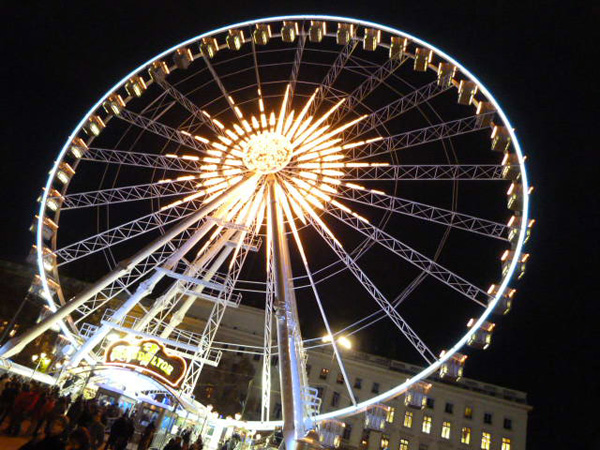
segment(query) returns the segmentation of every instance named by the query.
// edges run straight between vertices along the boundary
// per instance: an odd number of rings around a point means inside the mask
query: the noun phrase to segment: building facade
[[[401,395],[385,403],[387,409],[384,429],[370,430],[365,425],[366,412],[339,420],[345,425],[336,445],[342,448],[361,450],[442,450],[450,449],[525,450],[528,412],[532,409],[527,404],[525,393],[465,378],[450,383],[438,377],[430,377],[427,381],[432,384],[424,409],[417,409],[405,406],[405,396]],[[263,337],[264,312],[260,309],[241,306],[239,308],[228,310],[223,319],[217,339],[221,348],[233,357],[250,360],[255,367],[254,388],[248,396],[259,397],[262,369],[262,358],[259,352]],[[357,401],[365,400],[396,386],[422,369],[417,366],[353,350],[344,350],[343,360]],[[308,350],[307,368],[309,385],[317,389],[321,400],[321,413],[350,406],[351,400],[330,346]],[[271,413],[276,418],[281,418],[281,403],[275,392],[271,399]],[[256,420],[259,416],[260,401],[251,402],[255,411],[246,410],[245,418]],[[197,305],[193,315],[206,318],[208,305]],[[277,379],[277,357],[272,356],[272,379]]]

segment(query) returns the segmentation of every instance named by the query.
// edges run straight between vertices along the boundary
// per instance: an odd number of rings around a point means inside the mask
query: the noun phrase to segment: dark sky
[[[482,2],[450,2],[346,1],[337,6],[323,6],[326,2],[294,2],[295,7],[283,7],[283,2],[56,2],[4,2],[2,8],[2,125],[3,236],[0,258],[23,262],[32,242],[28,229],[34,215],[35,203],[51,164],[73,126],[95,101],[124,74],[162,50],[202,32],[242,20],[288,13],[329,13],[376,21],[410,32],[448,52],[473,71],[498,98],[518,132],[524,152],[529,156],[530,180],[536,188],[531,214],[538,221],[528,248],[532,256],[526,277],[518,286],[518,302],[510,318],[504,321],[491,349],[477,357],[467,376],[526,391],[534,408],[530,418],[528,448],[532,450],[556,448],[581,449],[600,448],[597,403],[600,399],[598,384],[598,277],[595,271],[598,260],[598,182],[597,129],[590,121],[598,112],[597,63],[599,7],[567,8],[569,2],[490,1]],[[593,404],[595,413],[583,414],[584,407]]]

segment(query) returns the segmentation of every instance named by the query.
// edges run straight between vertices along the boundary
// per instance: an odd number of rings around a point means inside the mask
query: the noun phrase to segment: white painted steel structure
[[[105,338],[112,329],[136,336],[154,336],[191,361],[181,394],[191,396],[205,363],[217,364],[224,347],[215,348],[215,337],[226,309],[240,304],[240,292],[262,292],[266,302],[264,348],[256,351],[264,357],[261,421],[244,425],[265,430],[282,424],[269,416],[273,319],[276,323],[281,376],[289,386],[283,391],[288,443],[320,420],[351,415],[398,395],[438,369],[474,337],[507,293],[509,281],[527,258],[521,251],[529,231],[529,187],[522,153],[515,131],[495,98],[472,73],[443,51],[407,33],[375,23],[335,16],[285,16],[248,21],[211,31],[174,46],[132,71],[110,89],[80,121],[59,153],[42,194],[36,227],[36,255],[43,294],[54,314],[0,348],[1,356],[10,357],[55,323],[78,349],[73,361],[98,359]],[[330,341],[353,404],[322,415],[314,410],[310,387],[306,384],[302,339],[295,304],[295,291],[310,287],[328,335],[351,333],[386,315],[429,366],[392,389],[361,402],[356,402],[335,338]],[[439,357],[402,316],[398,306],[428,275],[468,298],[478,310],[470,328]],[[505,273],[489,292],[437,262],[449,230],[477,235],[483,242],[504,242],[511,250]],[[346,330],[333,330],[316,286],[348,268],[381,310],[361,318]],[[509,184],[509,205],[515,215],[508,224],[456,210],[456,182],[485,182]],[[417,268],[421,274],[391,302],[360,265],[361,257],[377,244]],[[107,220],[102,230],[62,242],[62,214],[146,202],[151,205],[143,214],[132,205],[133,217],[116,224]],[[433,223],[447,230],[431,258],[402,242],[386,225],[395,213]],[[83,292],[68,300],[61,291],[59,269],[96,254],[107,255],[108,273]],[[397,196],[397,182],[441,183],[451,181],[453,204],[446,208]],[[104,171],[103,180],[114,166],[120,171],[148,170],[146,181],[116,186],[124,178],[113,177],[113,185],[78,191],[75,187],[80,172]],[[194,333],[176,329],[196,300],[214,305],[204,329]],[[337,258],[315,269],[303,247],[301,238],[310,229]],[[401,163],[414,147],[440,145],[447,160]],[[448,148],[475,145],[463,135],[477,135],[479,149],[464,163],[448,159]],[[259,254],[265,268],[263,281],[243,278],[244,261]],[[337,223],[363,240],[347,249],[328,224]],[[116,264],[115,248],[130,244],[138,249]],[[100,323],[84,324],[110,305],[117,309]],[[115,140],[114,149],[94,144],[106,138]],[[130,314],[136,306],[147,314],[140,319]],[[320,40],[310,27],[325,26]],[[159,285],[152,304],[143,301]],[[287,247],[302,263],[292,263]],[[496,199],[479,199],[497,208]],[[48,219],[58,228],[48,233]],[[422,123],[406,130],[401,124]],[[306,274],[292,277],[292,269]]]

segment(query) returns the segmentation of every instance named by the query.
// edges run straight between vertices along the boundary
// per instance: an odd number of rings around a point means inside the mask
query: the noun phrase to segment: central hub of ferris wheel
[[[253,136],[244,144],[244,154],[242,159],[246,167],[251,171],[262,174],[268,174],[278,172],[288,164],[292,157],[292,148],[289,141],[284,135],[274,132],[264,132]]]

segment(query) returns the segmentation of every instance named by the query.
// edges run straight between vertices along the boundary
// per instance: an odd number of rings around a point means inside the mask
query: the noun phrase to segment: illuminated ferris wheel
[[[278,355],[285,436],[301,437],[313,422],[363,411],[400,393],[418,389],[424,379],[437,371],[450,378],[459,376],[465,357],[458,352],[465,346],[488,347],[494,327],[490,314],[509,310],[514,292],[508,281],[523,274],[528,257],[522,250],[533,222],[528,218],[529,190],[523,156],[511,124],[492,95],[472,74],[444,52],[415,37],[389,27],[353,19],[323,16],[287,16],[240,23],[195,37],[164,52],[134,70],[109,90],[77,125],[56,160],[41,197],[36,226],[37,286],[53,313],[31,330],[9,341],[0,351],[8,358],[49,328],[59,326],[76,348],[70,364],[99,361],[114,330],[133,339],[152,338],[186,361],[184,375],[171,385],[190,397],[205,365],[215,363],[232,342],[215,340],[224,315],[244,302],[264,308],[264,344],[253,351],[262,357],[261,429],[276,426],[270,411],[272,357]],[[359,402],[353,392],[339,343],[377,323],[394,332],[387,338],[413,349],[424,370],[384,392]],[[306,374],[305,351],[321,342],[301,325],[317,321],[325,331],[351,405],[323,415],[317,412]],[[79,292],[66,292],[60,277],[94,273],[98,280]],[[189,330],[179,327],[198,303],[210,306],[202,328]],[[431,332],[433,309],[444,309]],[[425,303],[432,296],[438,303]]]

